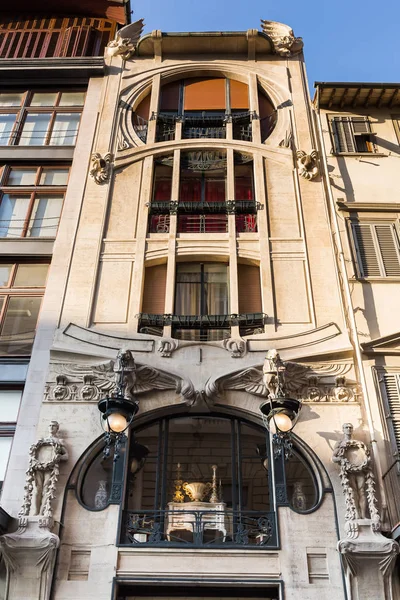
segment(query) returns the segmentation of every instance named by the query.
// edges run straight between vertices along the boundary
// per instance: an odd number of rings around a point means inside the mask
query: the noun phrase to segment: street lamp
[[[130,374],[135,370],[134,359],[129,351],[120,351],[117,356],[117,359],[114,365],[115,378],[114,379],[114,386],[110,394],[98,401],[98,408],[101,414],[101,424],[105,434],[105,442],[104,455],[109,457],[111,444],[114,443],[115,448],[114,453],[114,461],[118,460],[121,441],[133,421],[133,419],[138,410],[138,403],[127,392],[131,379]]]
[[[268,395],[268,399],[261,403],[260,408],[264,424],[269,432],[272,433],[272,440],[274,447],[274,456],[278,457],[284,452],[285,458],[289,459],[292,453],[293,444],[291,438],[291,433],[298,419],[302,405],[300,400],[289,397],[285,389],[285,365],[276,350],[272,350],[268,352],[263,369],[263,381],[267,389]]]

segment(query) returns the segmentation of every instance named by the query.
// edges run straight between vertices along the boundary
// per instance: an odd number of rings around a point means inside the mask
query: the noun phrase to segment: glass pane
[[[177,266],[177,275],[175,306],[175,314],[185,316],[201,314],[201,265],[194,263],[190,264],[181,264]]]
[[[60,186],[62,185],[66,185],[68,180],[69,168],[61,169],[45,168],[42,172],[39,184],[42,185],[56,185]]]
[[[40,297],[11,297],[8,304],[4,321],[0,337],[0,341],[5,336],[17,336],[24,337],[24,339],[32,337],[33,339],[42,298]]]
[[[22,394],[22,390],[0,390],[1,421],[5,423],[11,423],[17,421],[18,412]]]
[[[16,116],[15,114],[0,114],[0,145],[6,145],[9,143],[10,135],[12,131]]]
[[[44,145],[51,117],[51,113],[28,113],[24,123],[21,135],[19,139],[19,145]]]
[[[9,285],[9,281],[13,264],[8,264],[0,263],[0,286],[2,287],[6,287]]]
[[[19,264],[17,268],[17,273],[15,278],[13,287],[41,287],[45,286],[49,264]]]
[[[313,476],[309,467],[297,452],[293,452],[293,456],[287,461],[285,461],[285,466],[287,489],[290,504],[292,508],[300,512],[306,511],[314,507],[317,502],[317,490]]]
[[[32,106],[54,106],[54,105],[56,101],[57,94],[56,92],[52,93],[45,92],[47,93],[35,93],[30,104]]]
[[[20,106],[22,101],[23,94],[22,92],[20,93],[0,93],[0,106]]]
[[[0,481],[4,481],[6,471],[12,442],[13,438],[11,437],[0,437]]]
[[[6,194],[1,198],[0,211],[0,237],[21,237],[30,201],[30,196],[23,196],[19,197]]]
[[[62,106],[83,106],[85,99],[85,92],[63,92],[61,98],[59,105]]]
[[[81,493],[82,502],[89,508],[99,510],[103,509],[107,506],[112,484],[113,458],[113,448],[111,448],[110,456],[104,459],[103,451],[96,457],[89,467],[84,477]]]
[[[52,197],[36,196],[27,234],[28,237],[55,237],[56,235],[63,202],[63,196],[50,196]]]
[[[18,169],[12,168],[9,173],[7,184],[11,186],[18,185],[28,186],[36,184],[35,183],[36,176],[37,172],[37,168],[27,169]]]
[[[80,121],[80,113],[58,113],[56,116],[50,141],[50,145],[74,145],[75,143]]]
[[[204,264],[204,296],[205,310],[204,314],[216,314],[223,315],[229,313],[228,275],[228,269],[227,265],[215,264]]]

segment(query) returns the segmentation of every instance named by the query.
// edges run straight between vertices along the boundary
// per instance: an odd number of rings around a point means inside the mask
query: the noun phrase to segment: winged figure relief
[[[296,38],[293,31],[289,26],[282,23],[271,21],[261,20],[261,26],[263,31],[271,40],[273,44],[275,52],[281,56],[285,57],[289,57],[298,53],[302,50],[304,44],[301,37]]]
[[[108,43],[106,50],[107,55],[111,57],[119,55],[125,60],[131,57],[135,50],[142,33],[144,26],[144,20],[142,19],[125,26],[116,32],[115,39]]]
[[[191,381],[178,376],[169,374],[157,369],[135,363],[135,369],[128,373],[126,380],[127,384],[126,391],[128,395],[139,394],[154,390],[162,390],[173,389],[183,397],[186,402],[190,402],[194,401],[195,395],[195,390]],[[52,368],[55,373],[64,375],[69,382],[82,382],[93,387],[99,391],[101,395],[112,391],[115,386],[115,380],[114,361],[109,361],[103,364],[95,365],[83,364],[53,363]],[[95,395],[92,399],[96,399]]]

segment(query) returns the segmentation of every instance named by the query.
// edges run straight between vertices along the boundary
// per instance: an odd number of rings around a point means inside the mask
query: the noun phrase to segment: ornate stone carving
[[[28,597],[35,600],[49,600],[52,579],[57,549],[59,545],[59,538],[43,526],[42,519],[36,517],[24,518],[24,526],[14,533],[0,536],[0,547],[7,573],[7,584],[4,599],[9,600],[24,600]]]
[[[279,142],[279,147],[288,148],[288,149],[292,147],[293,134],[291,130],[287,130],[285,134],[285,138],[281,140],[280,144]]]
[[[285,364],[281,359],[279,354],[275,349],[271,349],[266,356],[263,367],[263,375],[262,380],[267,391],[267,395],[272,399],[278,396],[282,396],[283,394],[282,386],[285,380],[285,374],[286,368]]]
[[[30,447],[29,456],[30,456],[29,465],[26,475],[25,491],[23,504],[19,514],[22,517],[32,515],[41,515],[52,520],[52,501],[55,497],[56,485],[58,479],[60,462],[68,460],[68,453],[62,439],[58,437],[59,425],[56,421],[51,421],[49,427],[49,436],[40,439]]]
[[[377,506],[377,499],[375,489],[375,481],[371,466],[371,459],[368,447],[362,442],[352,438],[353,428],[352,423],[344,423],[343,428],[343,438],[334,446],[332,461],[339,464],[340,468],[339,474],[346,503],[346,510],[345,517],[346,523],[345,527],[348,537],[353,538],[357,537],[358,533],[357,519],[368,519],[368,513],[373,531],[380,531],[380,518]]]
[[[319,174],[318,161],[318,154],[316,150],[313,150],[308,154],[302,150],[298,150],[296,153],[298,172],[301,177],[308,180],[312,180],[316,178]]]
[[[102,157],[100,153],[96,152],[92,154],[91,159],[92,166],[89,172],[91,178],[98,184],[102,184],[108,181],[111,175],[113,155],[111,153],[107,153]]]
[[[124,377],[127,396],[139,395],[154,390],[174,390],[181,395],[184,401],[190,405],[194,403],[196,395],[192,382],[177,375],[169,373],[144,365],[139,364],[135,362],[130,352],[124,351],[119,353],[116,361],[109,361],[100,365],[56,363],[51,366],[57,373],[56,381],[61,374],[68,393],[62,396],[54,397],[54,390],[58,384],[48,383],[45,395],[45,401],[53,402],[57,401],[61,402],[74,400],[79,401],[97,402],[104,395],[113,391],[116,385],[116,380],[121,372],[121,360],[125,360],[124,371]]]
[[[171,338],[165,338],[161,339],[159,344],[158,351],[161,355],[163,357],[171,357],[172,353],[177,349],[179,345],[177,341]]]
[[[263,31],[271,40],[273,44],[274,50],[279,55],[287,58],[300,52],[304,46],[303,41],[301,37],[296,38],[293,31],[289,26],[282,23],[271,21],[261,20],[261,26]]]
[[[278,360],[276,351],[269,351],[263,366],[250,367],[238,372],[213,379],[208,380],[205,386],[205,393],[208,398],[214,398],[222,395],[224,389],[231,390],[243,390],[253,395],[265,397],[270,393],[276,394],[276,368],[280,368],[280,374],[283,378],[285,388],[291,397],[303,400],[305,402],[339,402],[356,401],[360,395],[358,385],[354,382],[348,383],[342,375],[351,369],[351,364],[316,364],[304,365],[300,363],[283,361],[279,358],[280,366],[274,365],[274,360]],[[329,381],[340,372],[340,376],[335,379],[336,385]],[[343,384],[338,386],[338,380]],[[321,383],[320,378],[326,380]]]
[[[231,353],[231,358],[239,358],[243,357],[246,351],[246,342],[242,339],[238,339],[230,338],[223,341],[223,346],[227,351]]]
[[[127,25],[116,32],[115,40],[110,41],[106,48],[106,54],[108,57],[121,56],[123,60],[128,60],[133,55],[143,30],[144,24],[143,18],[131,24]]]

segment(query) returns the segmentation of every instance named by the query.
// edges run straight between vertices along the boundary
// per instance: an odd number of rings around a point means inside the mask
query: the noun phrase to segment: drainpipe
[[[329,178],[328,165],[326,155],[326,151],[322,128],[319,106],[320,88],[317,86],[317,94],[316,107],[314,107],[320,145],[320,162],[323,168],[324,177],[326,182],[326,189],[330,207],[332,222],[336,239],[337,253],[339,260],[339,266],[342,282],[342,287],[347,305],[347,312],[349,325],[358,368],[360,381],[363,395],[369,433],[371,440],[371,445],[374,462],[377,474],[382,506],[382,523],[386,522],[387,510],[387,506],[386,495],[383,483],[382,474],[382,469],[377,442],[375,438],[375,433],[374,424],[366,380],[361,350],[358,341],[357,327],[352,302],[350,287],[348,279],[344,252],[340,232],[338,218],[334,199]]]

